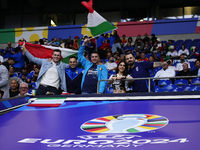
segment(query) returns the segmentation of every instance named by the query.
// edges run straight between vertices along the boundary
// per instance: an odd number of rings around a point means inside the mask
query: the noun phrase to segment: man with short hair
[[[30,83],[30,77],[31,79],[29,72],[28,74],[27,68],[23,67],[22,69],[22,73],[20,75],[19,73],[19,78],[25,82]]]
[[[10,46],[12,45],[11,42],[9,42],[7,43],[8,47],[6,47],[3,53],[3,55],[4,59],[8,59],[9,58],[14,54],[15,54],[14,50],[15,49]]]
[[[182,70],[177,72],[176,76],[192,76],[192,72],[190,71],[188,67],[188,63],[186,62],[184,62],[182,66],[183,66],[183,69]],[[192,80],[188,78],[182,78],[188,80],[189,82]]]
[[[200,75],[200,72],[198,75],[198,73],[200,66],[200,60],[197,59],[195,62],[196,69],[192,71],[192,75],[196,75],[194,76],[199,75]]]
[[[10,87],[9,91],[10,97],[15,97],[16,96],[20,93],[18,89],[18,84],[16,80],[14,79],[12,79],[10,83]]]
[[[36,84],[38,88],[36,95],[45,95],[47,92],[48,91],[56,95],[60,86],[62,87],[60,88],[66,92],[67,92],[65,73],[65,69],[68,68],[69,68],[69,64],[66,64],[60,61],[61,57],[61,52],[59,49],[55,49],[53,52],[52,57],[53,58],[50,62],[48,59],[44,59],[36,58],[28,52],[25,46],[25,41],[23,45],[24,46],[22,46],[26,56],[27,56],[29,60],[38,64],[42,66],[41,67],[36,83]]]
[[[106,66],[108,70],[116,70],[117,69],[117,65],[115,61],[114,62],[114,57],[110,57],[109,59],[109,63],[108,61],[105,65]]]
[[[14,65],[16,62],[16,61],[13,57],[9,57],[11,58],[8,58],[8,60],[2,63],[7,69],[9,72],[9,67]]]
[[[108,72],[106,66],[101,63],[100,60],[99,54],[97,52],[93,52],[91,55],[91,61],[93,62],[88,61],[83,55],[85,46],[89,41],[89,39],[85,39],[84,42],[80,48],[78,54],[78,58],[83,67],[85,68],[83,76],[81,85],[82,89],[82,94],[93,94],[97,93],[97,83],[98,81],[103,79],[107,79],[108,75]],[[99,85],[99,93],[103,93],[105,89],[106,83],[105,81],[101,81]]]
[[[28,93],[29,89],[28,84],[24,82],[22,82],[21,84],[20,82],[19,91],[20,93],[17,95],[19,96],[32,95]]]
[[[151,69],[162,66],[167,62],[145,62],[147,61],[139,62],[135,62],[135,56],[132,54],[127,54],[126,56],[125,54],[125,58],[127,65],[128,63],[129,69],[129,74],[134,78],[143,78],[150,77],[149,69]],[[148,80],[135,80],[132,85],[133,89],[133,92],[148,92]],[[154,87],[152,81],[151,84],[151,91],[154,91]]]
[[[190,68],[190,63],[186,61],[185,60],[185,55],[183,54],[180,55],[180,61],[182,62],[178,63],[177,63],[176,67],[176,71],[182,71],[183,69],[183,65],[185,62],[188,63],[188,68]]]
[[[77,58],[75,56],[71,56],[69,59],[69,63],[70,67],[69,68],[65,70],[66,77],[66,81],[67,91],[69,93],[81,94],[81,84],[83,73],[82,74],[83,70],[82,68],[78,68],[77,65]]]

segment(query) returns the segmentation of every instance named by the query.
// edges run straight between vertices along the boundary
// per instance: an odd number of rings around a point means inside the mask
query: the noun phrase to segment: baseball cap
[[[74,39],[79,38],[78,36],[75,36]]]

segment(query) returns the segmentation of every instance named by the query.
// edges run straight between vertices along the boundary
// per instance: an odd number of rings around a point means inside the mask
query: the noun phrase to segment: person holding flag
[[[99,54],[97,52],[93,52],[91,55],[91,62],[85,58],[83,54],[84,52],[85,47],[89,41],[90,40],[86,38],[83,43],[81,47],[79,49],[78,55],[78,59],[84,68],[85,69],[83,74],[81,86],[82,90],[82,94],[96,94],[97,92],[97,85],[98,81],[103,79],[107,79],[108,75],[108,72],[106,66],[101,63],[100,60]],[[98,93],[103,93],[105,89],[106,83],[105,81],[101,81],[99,85],[99,89]]]
[[[67,92],[66,82],[65,73],[65,69],[68,68],[69,68],[69,64],[64,63],[60,61],[61,57],[61,51],[58,49],[54,49],[53,52],[52,56],[52,60],[50,61],[47,59],[43,59],[34,57],[26,48],[25,43],[25,41],[22,46],[23,50],[23,51],[30,61],[31,61],[38,64],[39,65],[41,65],[41,68],[37,79],[36,84],[38,88],[36,94],[37,95],[44,95],[48,92],[47,91],[54,94],[55,95],[57,94],[59,87],[66,92]]]

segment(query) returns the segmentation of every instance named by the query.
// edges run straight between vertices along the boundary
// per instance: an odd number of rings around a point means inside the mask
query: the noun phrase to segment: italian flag
[[[100,15],[92,8],[93,3],[92,0],[88,1],[90,2],[84,2],[86,1],[81,2],[83,6],[85,6],[89,11],[88,17],[87,28],[89,28],[91,32],[92,35],[95,36],[96,36],[109,31],[112,30],[116,29],[116,27],[114,26],[106,20]]]
[[[78,52],[78,50],[74,50],[70,49],[57,47],[51,46],[42,45],[29,43],[26,42],[26,45],[25,45],[27,49],[34,57],[41,58],[45,59],[52,58],[52,54],[54,49],[58,49],[61,50],[61,54],[62,58],[61,61],[65,63],[68,63],[69,59],[69,57],[73,55],[76,56]],[[23,45],[23,42],[20,42],[19,45]]]
[[[35,98],[29,99],[32,101],[34,101],[26,106],[39,107],[57,107],[61,105],[66,99],[67,98],[63,98],[57,97],[59,98],[53,97],[55,98]]]

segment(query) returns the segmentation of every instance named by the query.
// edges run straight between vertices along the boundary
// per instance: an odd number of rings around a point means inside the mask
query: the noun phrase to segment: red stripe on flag
[[[30,104],[26,106],[40,107],[57,107],[61,105],[62,104]]]
[[[103,118],[97,118],[97,120],[107,121],[111,121],[109,119]]]

